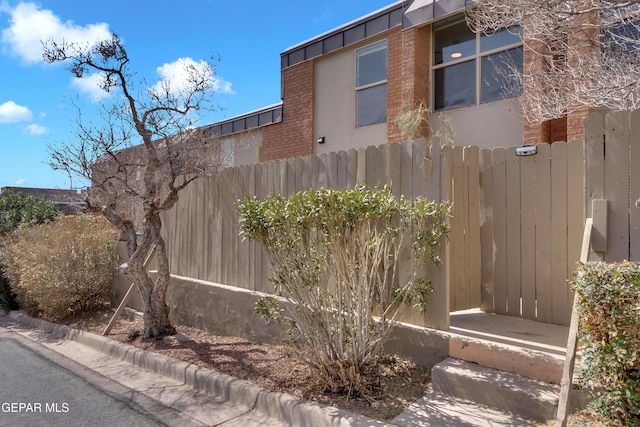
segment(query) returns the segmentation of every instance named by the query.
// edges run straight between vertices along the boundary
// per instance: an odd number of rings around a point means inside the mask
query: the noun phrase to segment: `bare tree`
[[[640,0],[473,0],[473,6],[467,10],[467,20],[473,30],[489,34],[500,28],[509,27],[522,29],[525,54],[525,66],[522,71],[513,66],[511,72],[520,74],[519,82],[523,84],[522,102],[525,122],[532,124],[565,116],[573,112],[593,108],[605,108],[615,110],[632,110],[640,108]]]
[[[165,298],[170,279],[170,274],[166,243],[161,234],[162,223],[160,214],[174,206],[178,200],[179,192],[200,175],[216,173],[224,164],[223,155],[204,129],[196,129],[197,111],[208,106],[213,95],[214,67],[212,62],[188,63],[184,71],[186,76],[179,85],[168,80],[149,86],[142,80],[140,89],[136,88],[129,57],[120,38],[114,33],[111,38],[89,46],[48,41],[44,45],[44,58],[48,63],[68,62],[70,71],[78,78],[86,77],[91,73],[98,73],[101,89],[114,94],[107,103],[102,103],[98,110],[101,123],[97,125],[83,117],[82,110],[78,108],[75,137],[72,141],[49,147],[52,167],[89,179],[92,185],[88,202],[90,206],[100,210],[110,222],[120,229],[127,245],[128,259],[120,268],[140,289],[144,303],[144,337],[156,337],[176,333],[168,318],[169,311]],[[154,280],[144,268],[144,259],[154,245],[158,272]],[[137,236],[136,229],[141,230],[141,236]]]

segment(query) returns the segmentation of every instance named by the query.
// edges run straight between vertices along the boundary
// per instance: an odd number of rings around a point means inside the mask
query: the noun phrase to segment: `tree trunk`
[[[144,324],[144,329],[143,338],[157,338],[169,335],[174,335],[176,332],[175,328],[170,324],[169,317],[169,308],[162,297],[156,292],[152,292],[152,294],[145,298],[145,311],[143,316]]]
[[[159,213],[147,213],[144,224],[142,239],[139,244],[134,243],[128,246],[136,249],[134,252],[129,254],[129,261],[127,267],[127,274],[131,277],[141,293],[144,305],[144,312],[143,316],[144,324],[143,338],[159,338],[163,336],[176,334],[176,330],[171,324],[169,318],[169,308],[166,302],[166,294],[170,281],[170,273],[165,241],[160,234],[161,224]],[[157,274],[154,281],[149,274],[144,264],[144,258],[154,244],[157,264]]]

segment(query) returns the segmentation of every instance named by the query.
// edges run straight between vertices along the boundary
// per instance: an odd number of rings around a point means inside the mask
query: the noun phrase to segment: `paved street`
[[[154,413],[164,415],[175,420],[180,414],[166,414],[167,408],[157,408],[157,403],[141,401],[132,391],[43,346],[38,344],[0,326],[0,426],[102,426],[156,426],[164,424],[150,414],[152,408]]]

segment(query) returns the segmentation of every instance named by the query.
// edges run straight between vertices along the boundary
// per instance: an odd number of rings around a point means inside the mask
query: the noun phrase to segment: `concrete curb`
[[[98,335],[39,319],[35,319],[20,311],[10,311],[9,317],[21,325],[41,330],[58,338],[71,340],[117,359],[149,371],[180,381],[208,394],[244,405],[262,414],[292,426],[311,427],[339,427],[384,426],[388,424],[340,409],[298,399],[288,394],[269,392],[248,381],[239,379],[216,371],[203,368],[159,354],[150,352]]]

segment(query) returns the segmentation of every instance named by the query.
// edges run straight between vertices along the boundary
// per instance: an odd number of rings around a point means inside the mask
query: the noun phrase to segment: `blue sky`
[[[213,103],[220,108],[204,117],[201,124],[214,122],[263,107],[280,101],[280,53],[291,46],[393,3],[393,0],[319,0],[315,1],[285,0],[258,1],[254,0],[111,0],[107,2],[89,2],[85,0],[70,0],[14,1],[0,0],[0,187],[11,186],[66,188],[79,186],[83,183],[49,167],[47,147],[71,137],[76,116],[72,101],[82,106],[84,115],[90,115],[99,103],[100,95],[90,81],[76,82],[63,65],[45,64],[41,58],[41,39],[94,40],[115,31],[123,40],[137,75],[155,83],[160,79],[159,69],[169,68],[181,59],[199,61],[219,54],[222,62],[217,66],[218,86]]]

